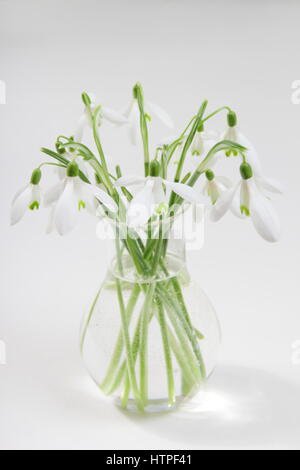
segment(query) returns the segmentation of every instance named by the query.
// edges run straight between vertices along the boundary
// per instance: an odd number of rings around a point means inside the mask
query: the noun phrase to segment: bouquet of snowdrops
[[[218,221],[229,210],[242,219],[250,218],[257,232],[266,240],[272,242],[279,239],[280,225],[267,193],[280,193],[282,188],[274,180],[263,176],[259,160],[253,147],[240,132],[235,111],[225,106],[207,114],[207,101],[203,102],[197,112],[178,135],[164,141],[151,154],[148,129],[153,117],[158,117],[167,127],[172,127],[172,120],[162,108],[145,100],[141,84],[135,84],[129,107],[122,111],[115,111],[95,103],[90,94],[82,93],[84,111],[74,136],[58,136],[54,149],[42,148],[42,152],[53,160],[41,163],[33,172],[30,181],[16,196],[12,204],[11,219],[12,224],[18,223],[27,210],[37,211],[42,203],[51,210],[49,229],[56,229],[62,236],[74,228],[82,211],[88,211],[95,216],[104,215],[113,225],[116,235],[116,253],[113,282],[120,316],[120,329],[105,375],[97,381],[104,392],[110,394],[120,389],[122,406],[127,406],[130,395],[138,410],[145,410],[149,402],[148,351],[149,325],[156,319],[159,326],[163,353],[168,406],[175,404],[177,395],[174,362],[178,366],[181,378],[181,395],[188,396],[206,379],[207,371],[201,348],[206,334],[193,323],[183,292],[183,277],[170,260],[170,234],[174,221],[185,205],[206,204],[206,213],[212,221]],[[127,126],[131,140],[135,144],[140,131],[143,152],[144,175],[123,175],[121,166],[112,169],[101,140],[101,126],[104,121],[111,121],[115,126]],[[238,166],[240,178],[234,186],[228,178],[218,174],[217,165],[219,159],[234,159]],[[216,115],[223,112],[227,114],[227,128],[221,137],[206,130],[207,123]],[[41,181],[46,166],[56,166],[57,183],[45,193],[42,189]],[[82,328],[81,347],[83,351],[95,307],[95,302]],[[84,128],[91,128],[95,145],[93,150],[83,143]],[[134,322],[134,313],[139,298],[143,300]],[[129,269],[134,275],[129,288],[127,274]]]

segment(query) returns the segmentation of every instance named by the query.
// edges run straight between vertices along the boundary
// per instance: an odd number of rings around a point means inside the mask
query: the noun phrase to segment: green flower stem
[[[183,329],[185,332],[190,342],[192,348],[197,360],[201,374],[202,379],[206,378],[206,373],[203,359],[197,339],[193,326],[192,328],[186,319],[186,315],[182,313],[182,309],[177,307],[176,303],[171,299],[173,298],[168,298],[167,302],[170,304],[172,309],[177,313],[177,317],[181,324]]]
[[[178,343],[171,329],[166,323],[167,332],[171,348],[185,378],[186,383],[189,385],[189,391],[197,384],[198,384],[200,379],[197,371],[196,378],[191,365],[192,361],[187,360],[186,352],[184,348],[182,348],[182,343]],[[109,392],[109,393],[113,393],[120,385],[124,375],[125,375],[125,381],[122,393],[122,406],[126,407],[126,396],[128,401],[130,386],[126,378],[127,369],[126,366],[126,361],[124,361],[117,372],[115,380]],[[135,331],[134,338],[132,344],[132,351],[134,362],[136,361],[138,355],[140,344],[141,316],[140,316]]]
[[[188,341],[188,338],[186,334],[186,330],[182,326],[179,321],[178,315],[174,314],[174,307],[169,301],[165,300],[164,303],[164,307],[165,307],[177,337],[179,341],[184,352],[185,357],[189,364],[191,368],[196,379],[200,381],[202,377],[201,376],[200,369],[198,366],[198,364]]]
[[[161,292],[161,286],[159,286],[160,296],[162,293],[164,298],[165,297],[179,315],[178,316],[181,322],[182,326],[186,333],[192,346],[194,352],[198,361],[202,374],[204,371],[204,365],[203,360],[197,340],[194,330],[190,328],[190,326],[186,320],[185,316],[182,314],[181,309],[177,307],[176,303],[173,302],[172,298],[167,298],[169,297],[167,291]],[[136,264],[138,260],[135,257],[135,263],[140,269],[140,266]],[[145,273],[145,267],[142,267],[142,272]],[[133,243],[132,249],[135,250],[135,244]]]
[[[83,352],[83,348],[87,332],[93,313],[99,297],[102,290],[102,285],[95,298],[88,315],[87,320],[83,328],[83,329],[80,342],[80,349],[81,355]]]
[[[197,337],[199,339],[203,340],[205,337],[199,330],[193,327],[191,320],[190,320],[188,311],[186,306],[185,303],[182,291],[178,277],[174,277],[170,279],[169,284],[173,284],[174,291],[178,301],[178,303],[184,310],[184,312],[183,312],[187,319],[190,325],[194,330]],[[161,267],[164,274],[168,276],[168,271],[162,261],[161,263]]]
[[[117,255],[117,263],[119,272],[122,277],[123,277],[124,273],[123,268],[122,255],[122,251],[120,246],[119,229],[120,228],[116,227],[116,236],[115,243]]]
[[[101,143],[100,138],[98,132],[98,126],[97,122],[100,111],[102,106],[98,106],[93,114],[90,109],[91,108],[89,108],[91,116],[92,116],[93,130],[93,135],[96,146],[100,157],[102,166],[105,170],[107,172],[109,171],[108,170],[104,152]]]
[[[150,160],[149,151],[149,142],[147,122],[144,109],[144,103],[143,92],[142,88],[140,84],[136,84],[134,88],[134,92],[135,98],[138,103],[140,114],[140,127],[143,144],[144,154],[145,177],[149,175],[149,164]]]
[[[151,283],[148,287],[146,296],[142,312],[141,327],[140,350],[140,389],[142,402],[145,407],[148,401],[148,359],[147,355],[148,337],[148,329],[150,317],[150,310],[152,306],[152,301],[155,289],[156,288],[155,283]]]
[[[228,106],[224,106],[222,107],[221,107],[216,110],[210,114],[205,118],[202,121],[202,123],[206,122],[208,120],[213,117],[217,114],[223,111],[223,110],[227,110],[228,112],[233,111]]]
[[[168,335],[170,346],[173,352],[181,371],[185,386],[183,392],[186,396],[195,386],[199,384],[199,379],[195,377],[195,376],[189,362],[187,360],[185,353],[180,346],[178,342],[170,328],[168,328]]]
[[[141,315],[140,315],[136,326],[134,335],[132,343],[132,352],[134,363],[135,364],[136,363],[139,347],[140,341],[141,319]],[[124,375],[125,374],[127,373],[126,363],[126,359],[120,367],[118,372],[117,372],[115,380],[111,387],[110,392],[108,393],[113,393],[119,386],[120,385]],[[130,382],[129,385],[129,389],[127,397],[128,395],[129,397],[130,386]]]
[[[190,328],[193,348],[198,359],[200,367],[202,378],[206,378],[206,370],[204,362],[199,345],[197,339],[197,335],[195,330],[190,319],[189,315],[184,299],[179,282],[177,278],[173,278],[171,282],[172,282],[173,286],[176,296],[179,301],[186,322]]]
[[[115,346],[113,355],[105,377],[100,386],[101,389],[106,393],[111,390],[109,388],[114,377],[116,369],[120,361],[123,349],[124,344],[122,331],[121,330],[118,336],[117,342]],[[136,284],[135,284],[132,291],[126,310],[126,315],[128,324],[129,324],[135,307],[139,297],[140,293],[140,287]]]
[[[167,376],[168,388],[169,404],[170,406],[174,404],[176,400],[175,392],[174,379],[172,360],[166,323],[163,305],[159,297],[157,297],[156,300],[158,307],[158,315],[161,332],[163,344]]]
[[[187,153],[193,141],[195,135],[200,124],[207,105],[207,101],[204,101],[201,106],[198,112],[194,122],[191,130],[185,142],[184,146],[178,165],[175,177],[175,182],[180,182],[181,175],[186,156]],[[172,204],[169,205],[172,206]]]
[[[125,408],[127,407],[130,391],[130,382],[128,372],[126,369],[125,381],[124,382],[124,386],[121,393],[121,405],[124,409]]]
[[[154,276],[156,274],[157,270],[161,257],[163,246],[163,231],[162,220],[162,216],[160,216],[159,223],[159,238],[157,242],[156,241],[156,246],[155,250],[153,263],[152,268],[150,274],[150,276]]]
[[[127,319],[126,313],[120,281],[117,279],[116,281],[118,297],[120,308],[122,324],[123,332],[123,338],[125,346],[127,359],[127,368],[133,393],[137,406],[141,412],[144,410],[143,401],[141,398],[138,388],[137,383],[135,372],[134,360],[133,359]]]

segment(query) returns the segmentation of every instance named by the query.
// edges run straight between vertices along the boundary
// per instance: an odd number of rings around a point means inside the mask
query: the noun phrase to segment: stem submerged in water
[[[122,322],[123,336],[126,352],[127,370],[133,392],[136,403],[140,411],[144,411],[144,406],[138,389],[136,377],[135,373],[135,369],[131,346],[127,320],[122,291],[120,282],[117,278],[116,282],[118,297]]]

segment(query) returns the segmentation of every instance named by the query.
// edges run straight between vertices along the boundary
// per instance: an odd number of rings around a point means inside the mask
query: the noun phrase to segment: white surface
[[[6,341],[8,365],[0,367],[0,447],[4,449],[249,448],[300,448],[300,366],[292,361],[292,344],[300,338],[299,283],[299,176],[300,170],[299,137],[300,107],[291,103],[291,83],[299,78],[300,4],[296,1],[212,1],[68,0],[24,1],[0,1],[1,43],[0,79],[7,84],[7,105],[0,105],[1,161],[0,209],[1,213],[1,299],[0,340]],[[257,236],[251,226],[228,216],[218,225],[207,225],[205,249],[189,257],[191,270],[215,304],[223,328],[224,342],[220,364],[206,391],[199,396],[192,413],[190,408],[168,416],[143,419],[123,414],[103,400],[81,365],[77,345],[79,323],[105,273],[107,258],[105,247],[96,239],[93,221],[87,218],[73,234],[62,239],[57,236],[44,237],[47,214],[28,214],[20,226],[8,227],[10,200],[40,160],[39,147],[52,145],[59,133],[71,134],[81,111],[80,93],[84,90],[93,90],[102,102],[116,108],[127,103],[131,86],[138,80],[143,83],[147,96],[169,110],[180,129],[205,97],[209,99],[211,109],[226,103],[237,110],[243,130],[255,143],[263,161],[266,174],[282,179],[287,189],[285,197],[274,200],[284,227],[280,244],[268,245]],[[113,140],[113,130],[107,129],[105,143],[114,162],[121,160],[129,173],[135,168],[138,155],[127,143],[125,133]],[[168,132],[154,125],[155,132],[165,136]],[[224,121],[217,119],[219,129]]]

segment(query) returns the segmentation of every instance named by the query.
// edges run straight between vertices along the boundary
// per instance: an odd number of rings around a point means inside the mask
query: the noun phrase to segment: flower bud
[[[150,164],[150,176],[155,177],[159,176],[160,174],[160,164],[157,160],[153,160]]]
[[[83,102],[86,106],[90,106],[91,104],[92,103],[90,98],[86,92],[83,92],[81,96],[82,96],[82,100]]]
[[[235,112],[233,111],[229,111],[227,115],[227,120],[229,128],[230,127],[232,127],[236,126],[237,122],[237,117]]]
[[[67,167],[67,176],[70,177],[77,177],[79,174],[79,169],[78,164],[74,161],[73,161],[69,163]]]
[[[215,176],[214,172],[213,171],[208,169],[205,174],[206,174],[206,177],[208,181],[210,181],[214,180]]]
[[[133,97],[137,100],[139,95],[142,99],[143,97],[143,92],[142,87],[140,83],[136,83],[136,84],[133,89]]]
[[[31,177],[31,184],[36,185],[38,185],[40,182],[42,175],[40,168],[38,168],[34,170]]]
[[[240,171],[241,175],[244,180],[248,180],[248,179],[252,178],[253,174],[253,172],[252,168],[248,163],[244,162],[245,163],[242,163],[240,167]]]

